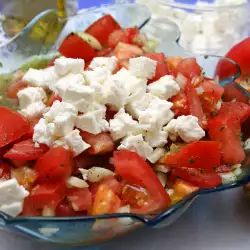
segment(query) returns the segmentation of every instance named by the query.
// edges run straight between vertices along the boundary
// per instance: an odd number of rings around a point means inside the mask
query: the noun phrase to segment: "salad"
[[[39,69],[32,68],[14,73],[7,92],[8,97],[19,106],[17,111],[1,106],[0,111],[1,120],[0,149],[0,210],[12,216],[81,216],[131,212],[141,214],[162,211],[200,188],[210,188],[236,180],[241,173],[241,162],[246,158],[241,141],[241,124],[250,116],[250,107],[247,103],[236,101],[224,102],[224,88],[217,84],[215,80],[205,77],[195,58],[168,57],[162,53],[153,53],[152,44],[136,27],[123,29],[110,15],[105,15],[94,23],[84,32],[70,34],[59,47],[60,56],[56,57],[43,68]]]

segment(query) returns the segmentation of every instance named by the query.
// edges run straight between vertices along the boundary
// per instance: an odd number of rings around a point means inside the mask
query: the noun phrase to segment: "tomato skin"
[[[78,174],[81,172],[77,169],[82,168],[86,168],[94,165],[97,164],[97,160],[95,156],[91,155],[90,155],[86,152],[84,152],[79,155],[75,157],[74,156],[73,162],[74,160],[73,169],[73,174]]]
[[[61,102],[62,100],[63,99],[58,96],[55,96],[57,95],[53,92],[50,96],[48,101],[47,106],[51,107],[56,100],[57,102],[57,100]]]
[[[199,98],[195,89],[192,85],[191,82],[189,82],[186,87],[186,94],[188,102],[190,113],[191,115],[196,116],[199,120],[199,125],[204,128],[205,128],[207,124],[207,120],[202,108],[202,106]]]
[[[110,35],[113,31],[121,29],[121,28],[118,22],[109,14],[107,14],[102,17],[95,22],[86,29],[85,32],[95,37],[102,45],[106,45],[108,41]]]
[[[223,115],[212,118],[208,122],[208,129],[209,135],[211,139],[220,143],[223,161],[228,164],[235,164],[239,163],[243,161],[245,157],[245,153],[243,148],[242,147],[239,134],[240,132],[240,123],[239,118],[231,116],[221,116]]]
[[[121,201],[117,195],[110,189],[105,185],[104,186],[103,184],[99,186],[95,196],[94,202],[93,204],[92,215],[98,215],[112,213],[116,212],[117,210],[121,205]]]
[[[18,97],[17,98],[17,93],[21,90],[27,87],[28,86],[27,83],[20,79],[18,80],[17,80],[12,83],[8,86],[7,94],[8,98],[13,99],[17,99]]]
[[[0,164],[0,179],[1,181],[6,180],[12,179],[11,178],[11,166],[6,163],[2,162]]]
[[[67,199],[71,205],[74,211],[91,211],[92,205],[92,195],[88,188],[68,188],[66,194]]]
[[[63,56],[70,58],[80,58],[86,60],[84,61],[89,61],[93,59],[96,55],[96,53],[94,49],[86,42],[76,34],[71,34],[65,38],[60,46],[58,50]]]
[[[65,199],[61,201],[56,208],[56,216],[59,217],[66,217],[73,216],[74,212],[73,208],[71,206],[67,200]]]
[[[119,62],[121,62],[128,59],[143,55],[143,50],[137,46],[120,42],[119,42],[115,48],[114,53],[114,54],[117,58]]]
[[[85,142],[91,145],[91,147],[92,148],[88,149],[88,153],[91,154],[96,155],[108,153],[108,152],[112,152],[114,148],[114,143],[111,137],[107,132],[103,132],[99,134],[95,135],[84,131],[80,131],[82,132],[80,133],[82,137]]]
[[[149,83],[151,83],[158,80],[159,79],[163,76],[170,74],[170,70],[167,62],[166,62],[164,53],[146,53],[143,55],[153,60],[157,61],[156,71],[155,74],[154,78],[149,81]]]
[[[5,152],[4,158],[19,160],[36,160],[46,152],[48,151],[48,147],[45,145],[41,145],[37,148],[34,143],[32,139],[27,139],[29,140],[22,141],[16,144],[15,143],[12,149],[10,149],[6,154]]]
[[[114,154],[114,166],[117,172],[123,179],[127,181],[131,184],[134,184],[146,188],[147,191],[151,198],[154,202],[156,206],[156,209],[159,209],[167,207],[171,201],[169,196],[161,184],[159,180],[154,172],[147,162],[136,153],[127,151],[114,151],[113,156]]]
[[[66,192],[66,183],[64,182],[58,182],[54,183],[45,183],[36,185],[32,190],[29,196],[25,198],[24,203],[24,205],[22,215],[25,216],[37,216],[41,215],[41,212],[43,208],[47,207],[52,209],[56,209],[57,205],[64,199]]]
[[[174,71],[175,69],[182,59],[182,58],[177,56],[175,57],[168,57],[164,59],[167,61],[171,71]]]
[[[113,48],[115,48],[118,43],[121,42],[129,44],[134,44],[134,40],[135,38],[139,33],[139,29],[135,27],[136,28],[128,28],[117,30],[111,33],[108,39],[108,47]]]
[[[247,119],[250,115],[250,105],[240,102],[223,102],[219,111],[219,115],[235,116],[239,117],[240,121],[242,122]]]
[[[20,138],[29,131],[30,127],[29,121],[16,112],[4,107],[0,107],[0,118],[1,116],[0,123],[0,129],[1,127],[0,134],[0,148]]]
[[[182,168],[177,167],[179,168],[174,168],[171,173],[171,177],[174,178],[180,178],[187,182],[192,184],[195,186],[202,188],[212,188],[217,186],[221,184],[222,182],[222,180],[219,174],[215,173],[200,173],[202,172],[198,169],[181,167]]]
[[[70,176],[72,172],[73,162],[73,157],[72,152],[71,152],[67,150],[62,147],[58,147],[56,148],[52,148],[38,159],[34,167],[35,169],[38,173],[38,181],[48,181],[52,182],[62,180],[64,180]]]
[[[220,166],[221,161],[221,157],[220,146],[217,142],[207,141],[199,141],[187,145],[183,147],[178,151],[174,153],[168,154],[163,163],[167,165],[167,166],[174,167],[179,167],[196,168],[206,170],[210,170],[214,168],[215,167]]]
[[[171,108],[175,115],[175,117],[177,117],[183,115],[189,115],[190,113],[188,102],[188,100],[186,94],[182,92],[181,92],[168,100],[173,103],[173,106]]]
[[[201,67],[200,67],[195,58],[187,58],[183,59],[178,63],[176,67],[173,71],[173,73],[175,77],[180,73],[184,76],[190,80],[192,80],[192,78],[196,76],[200,76],[202,71]]]
[[[249,104],[249,100],[246,94],[245,94],[240,90],[237,87],[237,83],[230,83],[225,86],[224,85],[224,90],[223,101],[228,102],[232,102],[230,101],[236,100],[236,102],[242,102],[248,104]]]

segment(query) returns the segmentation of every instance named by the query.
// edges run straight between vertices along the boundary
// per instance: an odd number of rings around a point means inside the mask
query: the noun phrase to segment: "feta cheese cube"
[[[56,59],[54,63],[55,67],[55,72],[59,75],[61,76],[70,73],[76,74],[81,73],[83,72],[85,63],[83,59],[78,59],[70,58],[60,57]]]
[[[174,113],[171,111],[172,103],[162,99],[156,98],[151,101],[148,108],[144,111],[141,112],[139,116],[139,123],[142,124],[146,124],[150,125],[147,130],[153,130],[157,127],[162,126],[166,124],[174,117]]]
[[[75,157],[90,147],[90,145],[85,142],[80,135],[80,131],[76,129],[74,130],[65,136],[60,139],[55,141],[53,145],[53,147],[56,147],[61,146],[68,150],[71,150],[74,154]]]
[[[82,115],[79,115],[76,119],[76,127],[79,128],[84,131],[88,132],[92,134],[98,134],[102,132],[103,131],[108,131],[109,129],[109,125],[105,118],[106,107],[103,104],[103,108],[95,109],[97,110],[90,111]]]
[[[17,94],[19,101],[19,105],[20,109],[25,109],[30,105],[36,102],[38,102],[42,101],[46,98],[46,94],[42,87],[29,87],[19,91]]]
[[[18,202],[14,202],[10,204],[7,204],[0,206],[0,211],[1,211],[11,216],[15,217],[21,213],[23,208],[23,202],[21,201],[16,201]]]
[[[83,74],[87,84],[89,85],[94,82],[96,82],[102,84],[111,76],[111,72],[107,69],[102,67],[98,67],[91,71],[84,71],[84,73]]]
[[[50,147],[52,144],[54,140],[53,134],[54,130],[53,122],[52,124],[51,122],[49,127],[49,124],[44,118],[40,119],[38,123],[36,124],[34,128],[33,141],[41,144],[45,144]]]
[[[102,103],[103,103],[103,85],[99,83],[95,82],[94,82],[90,84],[91,89],[93,89],[94,93],[94,98],[95,102]]]
[[[69,85],[83,85],[85,81],[82,75],[80,74],[73,74],[71,73],[63,77],[53,85],[49,86],[50,90],[55,92],[56,94],[62,98],[65,92],[65,91]]]
[[[94,69],[100,67],[101,67],[105,68],[111,72],[112,72],[116,69],[117,65],[117,58],[114,56],[110,57],[95,57],[91,62],[89,66],[89,68]]]
[[[90,108],[94,100],[94,90],[88,86],[70,84],[66,89],[61,101],[74,105],[78,111],[83,112],[87,112]]]
[[[132,74],[132,75],[143,78],[152,79],[155,75],[157,63],[158,62],[147,57],[141,56],[142,57],[138,57],[129,59],[129,69]]]
[[[20,113],[28,119],[30,120],[41,117],[46,111],[47,109],[45,104],[41,101],[37,102],[36,102],[30,105],[26,108],[21,110]]]
[[[55,127],[53,135],[56,136],[64,136],[71,132],[73,130],[75,122],[76,116],[75,114],[65,112],[63,113],[59,113],[55,118],[53,122],[55,126]]]
[[[39,70],[30,68],[24,75],[22,79],[22,80],[26,82],[30,85],[36,87],[48,88],[48,86],[53,85],[59,78],[55,71],[54,67],[50,67],[43,69]]]
[[[199,126],[198,119],[197,117],[190,115],[187,116],[180,116],[176,119],[171,120],[168,124],[164,129],[164,130],[168,132],[170,137],[172,140],[176,140],[176,137],[179,135],[185,143],[201,140],[200,139],[205,136],[205,131]]]
[[[147,131],[144,135],[145,140],[150,146],[154,148],[157,147],[163,147],[167,142],[168,133],[160,128],[156,127],[157,128],[153,131]]]
[[[110,78],[104,83],[103,92],[103,96],[104,104],[109,104],[113,106],[113,108],[118,110],[124,107],[127,102],[129,94],[128,90],[126,88],[122,82],[117,80],[113,80]]]
[[[150,162],[154,164],[155,163],[163,156],[165,155],[166,151],[166,149],[162,148],[156,148],[150,156],[149,155],[147,159],[150,161]]]
[[[125,113],[125,111],[122,107],[117,114],[115,114],[114,118],[109,121],[110,129],[111,136],[114,141],[118,140],[126,136],[131,135],[136,135],[142,132],[142,131],[139,127],[139,125],[137,121],[133,120],[133,119],[129,114]]]
[[[145,93],[147,94],[142,94],[141,97],[135,100],[129,102],[126,106],[126,110],[135,118],[139,118],[140,114],[148,108],[151,101],[158,98],[149,93]]]
[[[160,78],[160,79],[154,82],[147,86],[147,90],[152,94],[162,99],[163,99],[167,100],[173,96],[174,96],[179,93],[180,89],[179,85],[177,83],[174,79],[174,77],[170,75],[167,75]]]
[[[143,138],[142,134],[134,136],[132,135],[127,137],[123,140],[118,148],[118,150],[126,150],[130,151],[135,152],[143,158],[146,159],[153,153],[153,148],[147,143],[143,140]]]
[[[77,110],[74,105],[65,102],[55,101],[49,110],[49,111],[44,114],[44,118],[45,118],[47,122],[53,122],[56,116],[60,113],[65,113],[67,112],[76,115],[78,114]]]

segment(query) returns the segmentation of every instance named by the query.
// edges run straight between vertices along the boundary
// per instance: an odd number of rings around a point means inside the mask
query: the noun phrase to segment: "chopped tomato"
[[[240,122],[239,118],[234,117],[225,115],[223,116],[218,116],[211,119],[208,122],[209,135],[211,139],[218,142],[221,146],[222,156],[225,163],[230,164],[234,164],[239,163],[244,160],[245,156],[245,154],[241,144],[240,135]]]
[[[203,173],[201,170],[192,168],[178,167],[179,168],[174,168],[171,173],[171,177],[180,178],[189,183],[201,188],[212,188],[217,186],[221,184],[222,182],[222,180],[219,174],[215,173]]]
[[[0,164],[0,179],[1,181],[6,180],[12,179],[11,178],[11,166],[6,163],[2,162]]]
[[[146,206],[147,204],[151,199],[146,190],[146,189],[136,185],[125,184],[122,190],[121,198],[123,202],[123,203],[131,205],[132,208],[142,208]]]
[[[227,173],[232,171],[232,166],[226,165],[222,165],[218,167],[217,167],[215,171],[217,173]]]
[[[170,72],[168,64],[165,59],[165,57],[164,53],[146,53],[143,55],[153,60],[157,61],[156,71],[155,74],[154,78],[149,81],[149,83],[156,81],[163,76],[170,74]]]
[[[128,28],[117,30],[111,33],[108,39],[108,47],[115,48],[118,43],[120,42],[130,44],[134,44],[134,40],[137,35],[138,37],[139,31],[139,29],[135,27],[136,28]]]
[[[35,147],[35,144],[32,139],[27,139],[29,140],[22,141],[16,144],[15,143],[12,149],[10,149],[6,154],[5,152],[4,158],[19,160],[36,160],[46,152],[48,151],[48,147],[45,145],[39,145],[39,147]]]
[[[99,134],[95,135],[84,131],[81,131],[81,135],[84,141],[92,146],[91,147],[88,151],[89,153],[95,155],[100,154],[104,154],[110,152],[112,152],[114,148],[114,143],[111,137],[107,132],[103,132]]]
[[[64,217],[73,216],[74,212],[73,208],[72,207],[66,199],[65,199],[61,201],[56,208],[56,216],[60,217]]]
[[[92,197],[91,193],[88,188],[68,188],[67,191],[66,195],[67,199],[71,205],[75,212],[76,211],[91,211],[92,205]]]
[[[12,165],[17,168],[24,167],[24,166],[28,166],[29,165],[29,161],[25,160],[17,160],[13,159],[11,160],[10,160]]]
[[[108,41],[110,35],[113,31],[121,29],[121,28],[118,22],[109,14],[107,14],[102,17],[95,22],[86,29],[85,32],[95,37],[102,45],[106,45]]]
[[[181,198],[181,199],[190,194],[198,190],[198,187],[195,186],[181,179],[176,179],[175,183],[174,183],[172,188],[174,189],[174,194]]]
[[[97,57],[102,57],[109,56],[111,53],[112,55],[113,49],[111,48],[105,48],[103,49],[98,51],[97,53]]]
[[[53,181],[64,180],[70,176],[72,171],[73,163],[72,157],[72,152],[67,150],[62,147],[58,147],[56,148],[52,148],[38,159],[35,165],[35,169],[38,173],[38,180],[41,181]]]
[[[20,167],[18,168],[13,168],[12,171],[12,177],[16,178],[19,184],[23,186],[24,186],[24,188],[30,191],[32,188],[37,178],[37,173],[34,169],[27,167]]]
[[[221,157],[220,146],[217,142],[207,141],[199,141],[187,145],[183,147],[178,151],[174,153],[168,153],[159,161],[162,163],[166,164],[167,166],[174,167],[181,167],[196,168],[206,170],[210,170],[216,167],[220,166],[221,161]]]
[[[238,102],[223,102],[219,111],[219,115],[225,115],[230,116],[230,115],[239,117],[239,118],[241,122],[247,119],[250,115],[250,105],[244,103]]]
[[[121,201],[117,195],[110,189],[105,185],[100,185],[98,188],[94,201],[92,212],[92,215],[98,215],[112,213],[116,212],[117,210],[121,205]]]
[[[224,85],[224,90],[223,101],[228,102],[234,101],[238,102],[242,102],[248,104],[249,104],[249,99],[246,94],[243,93],[242,90],[240,90],[237,83],[230,83],[225,86]]]
[[[91,183],[90,188],[90,190],[94,199],[95,196],[99,186],[103,184],[113,191],[115,194],[119,196],[121,193],[122,186],[120,182],[118,182],[116,178],[112,176],[110,176],[105,178],[98,183]]]
[[[221,98],[224,92],[224,88],[218,84],[217,84],[213,81],[209,80],[211,81],[204,80],[199,86],[201,88],[205,91],[199,95],[201,103],[204,111],[210,113],[216,111],[216,105]]]
[[[80,58],[86,60],[84,61],[89,61],[93,59],[96,55],[96,53],[94,49],[86,42],[76,34],[72,33],[64,39],[58,50],[63,56],[70,58]]]
[[[168,57],[164,59],[167,61],[167,62],[171,70],[171,71],[175,71],[174,70],[180,62],[182,59],[182,58],[177,56],[175,57]]]
[[[115,48],[114,53],[114,54],[120,62],[121,61],[126,60],[132,58],[143,55],[143,53],[142,49],[134,45],[124,43],[120,42],[119,42]]]
[[[75,157],[74,156],[73,162],[74,160],[73,169],[73,174],[77,174],[80,173],[78,169],[81,168],[86,168],[94,165],[97,164],[97,160],[95,156],[91,155],[90,155],[86,152],[84,152],[79,155]]]
[[[54,102],[58,100],[59,101],[61,102],[62,100],[63,99],[58,96],[56,96],[56,95],[53,91],[48,100],[48,102],[47,104],[50,108],[52,106]]]
[[[30,127],[30,125],[28,121],[22,116],[16,112],[7,108],[3,107],[0,107],[0,118],[1,116],[0,123],[0,148],[20,138],[29,131]]]
[[[155,209],[161,209],[166,207],[171,203],[170,198],[152,169],[144,159],[140,157],[137,153],[133,152],[125,151],[114,151],[114,166],[117,172],[123,179],[127,181],[131,184],[133,184],[144,187],[147,191],[153,201],[154,201]]]
[[[107,106],[106,115],[106,119],[108,122],[112,119],[113,119],[115,115],[117,112],[117,111],[112,110],[107,104],[106,108]]]
[[[17,93],[21,90],[27,87],[27,83],[20,79],[18,80],[17,80],[12,83],[8,86],[7,94],[8,98],[15,99],[19,98],[17,97]]]
[[[193,80],[191,79],[196,76],[200,76],[202,71],[201,67],[200,67],[195,58],[187,58],[183,59],[178,63],[176,67],[173,71],[175,77],[180,73],[184,76],[188,78],[189,80]]]
[[[188,102],[190,113],[192,115],[198,118],[199,120],[199,125],[204,128],[205,126],[206,128],[207,122],[206,117],[203,111],[201,103],[199,98],[195,89],[190,82],[189,82],[186,87],[186,94]]]
[[[47,208],[56,209],[57,205],[64,199],[66,192],[66,183],[64,182],[56,182],[54,183],[45,183],[36,185],[31,191],[29,196],[25,198],[24,203],[24,205],[22,215],[27,216],[37,216],[41,215],[42,210],[46,207]]]
[[[180,92],[169,100],[169,101],[173,103],[173,106],[171,108],[173,111],[176,117],[183,115],[189,115],[190,113],[187,97],[185,93],[181,92]]]

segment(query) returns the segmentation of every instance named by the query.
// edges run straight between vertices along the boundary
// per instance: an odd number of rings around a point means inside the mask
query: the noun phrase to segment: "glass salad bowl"
[[[22,65],[27,62],[27,57],[36,56],[43,57],[48,54],[56,54],[56,48],[62,39],[68,35],[71,31],[81,31],[94,21],[103,15],[109,13],[114,16],[123,27],[136,25],[150,36],[159,38],[160,43],[157,50],[165,52],[167,56],[195,57],[200,65],[203,67],[204,73],[207,77],[215,77],[220,84],[225,85],[234,81],[240,74],[240,70],[237,64],[228,59],[215,56],[194,55],[186,51],[178,45],[177,41],[180,37],[180,32],[177,25],[166,19],[159,19],[154,21],[159,29],[153,31],[145,25],[150,19],[150,14],[147,8],[141,5],[133,4],[126,4],[124,5],[111,5],[89,10],[66,21],[58,35],[56,43],[48,46],[48,44],[40,46],[40,50],[35,46],[29,44],[25,44],[25,48],[18,46],[24,46],[23,43],[18,44],[18,37],[30,33],[33,26],[32,25],[40,19],[44,13],[35,18],[25,29],[25,30],[6,45],[0,48],[0,57],[3,64],[0,77],[0,86],[1,98],[0,105],[8,105],[6,97],[4,96],[8,83],[10,73],[17,69]],[[201,189],[191,194],[166,210],[156,214],[141,215],[128,213],[99,215],[100,216],[70,217],[12,217],[0,211],[0,227],[14,233],[19,233],[32,239],[41,241],[66,245],[90,245],[99,243],[129,232],[143,226],[155,227],[159,228],[167,226],[179,218],[198,196],[221,191],[242,186],[250,180],[250,159],[247,151],[247,156],[242,164],[243,171],[236,181],[210,189]],[[226,67],[230,67],[230,73],[221,77],[217,72],[217,66],[222,63]],[[33,52],[29,48],[37,48]]]

